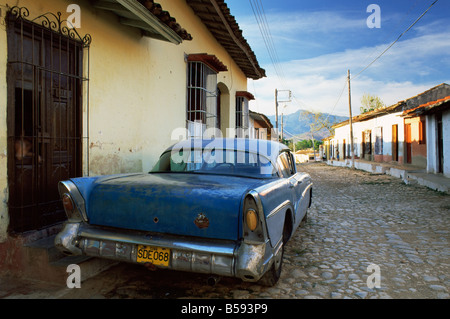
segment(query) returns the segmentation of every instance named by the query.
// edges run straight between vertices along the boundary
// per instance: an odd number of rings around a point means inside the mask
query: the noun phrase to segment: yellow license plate
[[[142,263],[151,263],[157,266],[164,266],[168,267],[169,265],[170,257],[171,253],[170,249],[165,248],[148,246],[142,245],[138,245],[137,250],[137,262]]]

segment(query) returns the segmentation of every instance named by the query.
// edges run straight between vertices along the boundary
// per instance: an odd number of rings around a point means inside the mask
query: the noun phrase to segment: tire
[[[281,250],[281,257],[278,263],[275,260],[271,267],[263,276],[258,282],[258,283],[262,285],[271,287],[275,285],[278,281],[281,275],[283,259],[284,255],[284,244],[282,244]]]
[[[308,212],[306,212],[301,222],[300,223],[300,227],[304,227],[306,225],[308,218]]]
[[[284,253],[284,249],[285,245],[289,239],[292,231],[292,225],[291,220],[288,216],[285,221],[283,231],[283,240],[281,250],[281,256],[279,260],[275,260],[270,268],[263,276],[258,282],[259,284],[270,287],[275,285],[278,281],[281,275],[283,261]]]

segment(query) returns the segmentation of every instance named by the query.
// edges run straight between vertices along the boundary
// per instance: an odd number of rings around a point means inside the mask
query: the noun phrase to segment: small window
[[[190,135],[195,136],[200,136],[205,129],[216,126],[217,109],[217,73],[202,62],[189,62],[188,67],[188,93],[187,118]]]
[[[218,128],[220,120],[219,119],[220,113],[218,101],[217,74],[222,71],[227,71],[227,67],[213,55],[201,54],[192,54],[187,57],[187,112],[186,117],[188,130],[191,137],[201,137],[206,129],[211,128]]]
[[[237,137],[248,137],[249,131],[248,133],[249,125],[249,105],[248,101],[245,97],[237,96],[236,99],[236,125]]]
[[[251,93],[244,91],[237,91],[236,94],[236,119],[235,123],[236,129],[236,137],[243,137],[248,138],[250,137],[249,126],[249,101],[254,99],[254,97]]]

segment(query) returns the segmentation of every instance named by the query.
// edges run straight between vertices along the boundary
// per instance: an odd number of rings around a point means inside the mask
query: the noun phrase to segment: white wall
[[[372,130],[372,145],[375,141],[375,129],[382,127],[383,147],[383,156],[392,156],[392,125],[398,125],[398,150],[399,156],[403,156],[404,129],[403,118],[400,116],[402,112],[398,112],[374,118],[364,121],[353,123],[353,131],[355,154],[357,156],[361,156],[362,131],[363,132],[367,130]],[[345,138],[346,145],[350,145],[350,127],[349,124],[344,126],[336,128],[334,140],[339,143],[339,151],[340,159],[343,159],[343,142]],[[346,156],[348,157],[351,155],[346,152]]]
[[[438,147],[437,130],[437,125],[436,116],[433,114],[426,116],[426,120],[427,158],[427,173],[438,173],[439,169]],[[450,177],[450,109],[442,113],[443,154],[444,158],[443,169],[443,173],[445,177]]]
[[[426,136],[427,142],[426,140],[427,146],[427,173],[438,173],[438,160],[436,151],[438,146],[437,135],[437,127],[436,122],[435,115],[427,115],[426,118]]]
[[[450,110],[446,110],[448,111],[443,112],[442,118],[443,134],[443,154],[444,160],[443,173],[445,176],[450,178]]]

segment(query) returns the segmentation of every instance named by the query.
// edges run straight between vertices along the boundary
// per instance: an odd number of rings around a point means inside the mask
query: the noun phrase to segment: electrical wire
[[[390,39],[393,34],[396,33],[397,28],[402,24],[407,17],[417,5],[420,0],[416,0],[414,4],[410,7],[408,11],[406,11],[404,15],[401,20],[400,20],[389,34],[389,35],[385,37],[386,40]],[[366,56],[361,64],[365,64],[367,60],[373,59],[372,58],[372,56],[376,53],[377,49],[374,49],[373,52]]]
[[[372,65],[392,47],[395,43],[399,41],[401,37],[405,34],[422,18],[438,1],[439,0],[435,0],[416,20],[402,33],[398,36],[396,40],[393,42],[380,54],[371,62],[364,68],[354,76],[350,79],[355,79]]]
[[[249,0],[249,1],[260,31],[265,45],[276,74],[283,88],[287,87],[286,86],[285,78],[284,73],[279,61],[279,57],[274,44],[272,34],[270,30],[266,15],[262,4],[261,0]]]
[[[270,58],[276,74],[281,84],[285,89],[286,84],[283,70],[279,62],[279,58],[274,44],[273,39],[264,10],[261,0],[253,0],[254,4],[251,0],[249,0],[253,12]],[[407,29],[397,37],[397,39],[391,43],[388,47],[365,67],[355,75],[350,78],[355,79],[370,67],[378,60],[414,26],[439,0],[435,0]],[[343,94],[344,91],[347,86],[347,80],[342,89],[337,100],[332,109],[328,114],[326,120],[332,115]],[[294,94],[293,96],[295,101],[299,103]]]
[[[357,78],[360,75],[372,65],[386,53],[395,43],[399,41],[399,39],[413,27],[438,1],[439,0],[435,0],[414,22],[402,33],[398,36],[396,40],[389,45],[386,49],[373,60],[364,68],[355,75],[351,77],[352,80]],[[333,114],[334,110],[341,98],[344,91],[347,86],[347,80],[332,110],[328,115],[326,119],[326,121],[328,120],[329,116]]]

